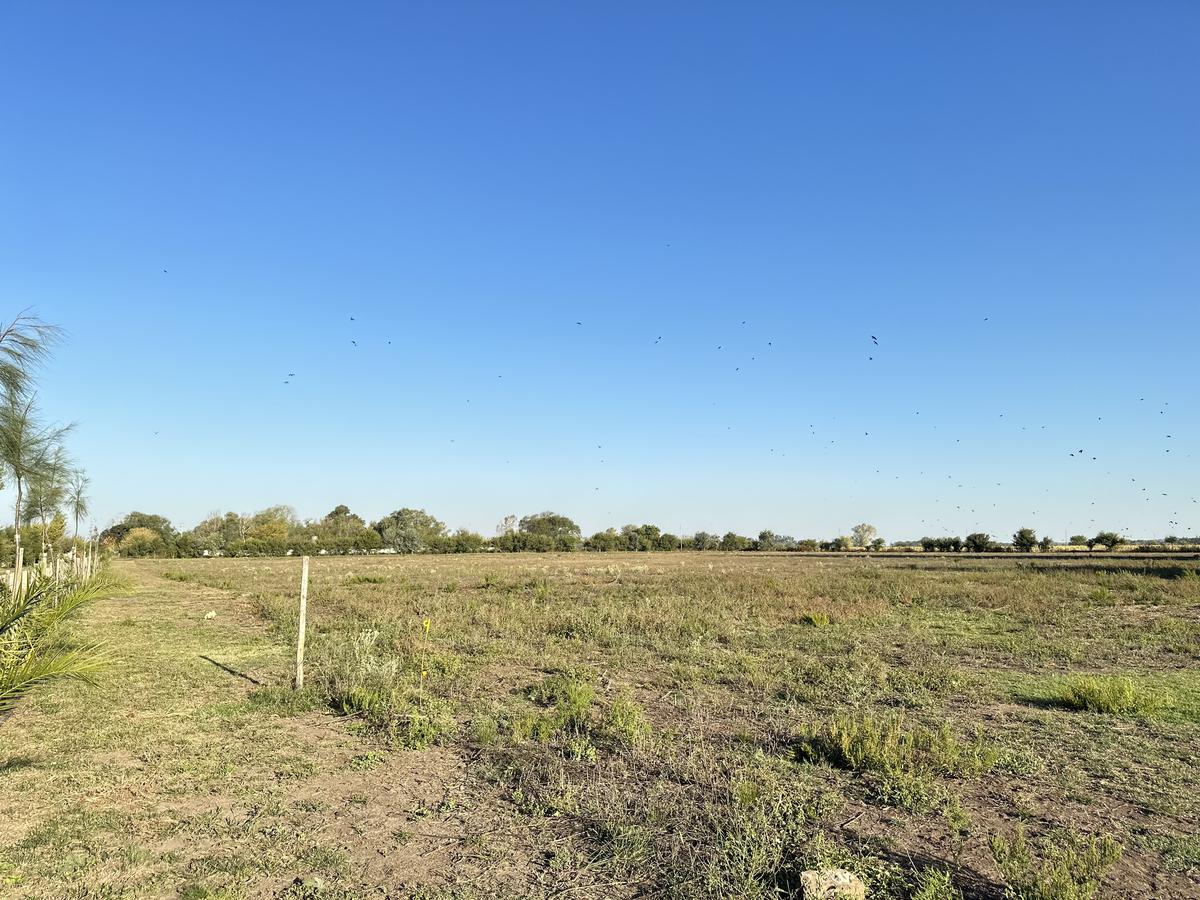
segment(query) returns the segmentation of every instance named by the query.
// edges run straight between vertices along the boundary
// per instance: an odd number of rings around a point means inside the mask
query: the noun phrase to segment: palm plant
[[[26,594],[6,593],[0,600],[0,719],[35,686],[54,680],[73,679],[92,683],[95,675],[107,662],[100,647],[95,644],[71,647],[60,640],[61,625],[85,605],[110,593],[117,585],[105,578],[94,578],[87,582],[57,582],[45,577],[35,582]]]

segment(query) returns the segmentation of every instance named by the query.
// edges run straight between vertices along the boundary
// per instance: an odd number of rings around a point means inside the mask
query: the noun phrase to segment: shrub
[[[609,707],[600,730],[611,739],[630,746],[635,746],[643,742],[650,732],[650,727],[639,704],[627,695],[619,695]]]
[[[912,895],[912,900],[961,900],[962,894],[953,884],[951,877],[948,872],[931,868],[925,868],[918,874],[916,889]]]
[[[1077,676],[1064,685],[1058,697],[1062,703],[1073,708],[1091,711],[1117,714],[1150,713],[1169,705],[1168,699],[1144,690],[1126,676]]]
[[[1022,826],[1018,826],[1011,842],[1000,835],[993,835],[990,842],[992,853],[1006,886],[1005,896],[1011,900],[1090,900],[1095,896],[1105,873],[1120,859],[1122,848],[1108,835],[1086,837],[1076,832],[1070,831],[1043,838],[1040,848],[1041,863],[1036,861]]]
[[[799,736],[798,753],[810,761],[820,760],[845,769],[891,773],[899,772],[950,775],[976,775],[993,768],[1000,759],[999,751],[987,745],[981,734],[971,744],[960,741],[946,725],[934,730],[919,727],[905,728],[903,716],[892,716],[880,719],[867,715],[840,715],[825,723],[804,729]]]

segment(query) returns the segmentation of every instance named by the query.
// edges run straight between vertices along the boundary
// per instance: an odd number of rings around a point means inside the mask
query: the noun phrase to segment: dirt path
[[[79,630],[108,646],[114,664],[99,687],[66,684],[40,691],[0,729],[0,897],[40,898],[442,897],[539,894],[541,863],[528,835],[512,837],[511,816],[464,756],[451,748],[391,754],[352,732],[352,723],[315,710],[290,715],[280,706],[290,671],[290,650],[263,628],[246,598],[232,592],[173,582],[128,567],[120,573],[134,579],[130,592],[96,605],[85,615]]]

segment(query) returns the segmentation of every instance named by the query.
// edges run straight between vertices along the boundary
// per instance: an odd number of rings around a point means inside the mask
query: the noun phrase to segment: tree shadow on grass
[[[261,686],[262,682],[251,676],[245,673],[230,667],[208,656],[201,654],[200,658],[206,661],[227,673],[231,675],[245,680],[255,685]]]

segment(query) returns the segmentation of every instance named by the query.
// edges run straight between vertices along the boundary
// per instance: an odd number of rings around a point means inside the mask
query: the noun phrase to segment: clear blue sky
[[[869,520],[889,539],[1030,526],[1057,536],[1112,527],[1137,535],[1200,532],[1196,349],[1200,310],[1200,10],[1196,3],[164,3],[7,2],[0,14],[0,296],[9,314],[29,305],[71,333],[42,382],[47,414],[80,423],[71,448],[92,474],[97,525],[135,508],[165,514],[186,528],[213,509],[248,511],[281,501],[312,517],[343,501],[369,519],[406,504],[489,534],[503,514],[558,509],[592,530],[644,520],[687,533],[700,529],[830,536]]]

